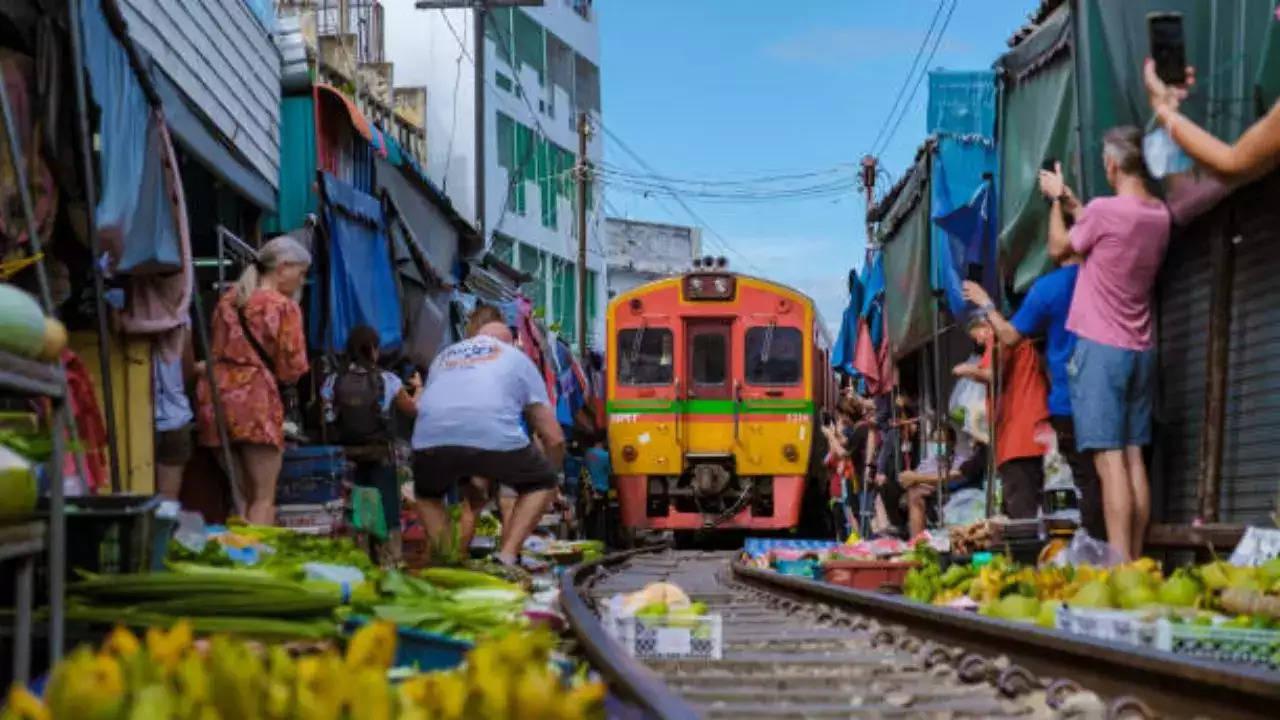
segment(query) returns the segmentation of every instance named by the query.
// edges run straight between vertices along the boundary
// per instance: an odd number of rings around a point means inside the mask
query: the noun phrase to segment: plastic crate
[[[115,495],[71,497],[65,499],[66,544],[65,559],[65,575],[69,582],[80,579],[80,571],[103,574],[135,573],[163,569],[169,540],[174,526],[173,521],[157,518],[156,513],[163,500],[160,496],[148,495],[119,494]],[[47,554],[42,554],[36,562],[35,602],[39,604],[47,603],[48,573]],[[0,605],[11,605],[13,601],[13,583],[7,583],[0,587]],[[48,498],[42,498],[31,517],[48,521]],[[0,564],[0,572],[8,573],[7,564]]]
[[[777,560],[774,564],[773,569],[780,574],[792,576],[803,577],[809,579],[820,579],[821,567],[817,560],[807,559],[800,559],[798,560]]]
[[[344,509],[341,501],[317,504],[299,504],[281,505],[277,506],[276,521],[277,526],[316,535],[332,535],[342,529],[344,524]]]
[[[919,565],[915,562],[887,561],[833,560],[822,564],[823,579],[828,583],[861,590],[877,591],[885,589],[899,591],[908,572]]]
[[[473,648],[472,643],[449,636],[426,632],[410,628],[398,627],[396,651],[393,666],[416,668],[421,671],[431,671],[452,669],[462,664],[466,654]],[[349,636],[369,621],[368,617],[354,616],[344,624],[344,633]]]
[[[317,504],[325,504],[342,499],[342,476],[328,476],[314,475],[287,479],[281,477],[277,484],[276,497],[276,505]]]
[[[1057,629],[1101,640],[1141,646],[1151,648],[1157,648],[1157,622],[1149,612],[1085,608],[1073,608],[1062,604],[1058,609],[1055,625]]]
[[[1280,650],[1280,631],[1276,630],[1197,625],[1172,622],[1162,618],[1156,622],[1156,634],[1155,647],[1179,655],[1220,662],[1246,665],[1274,670],[1280,669],[1280,662],[1275,662]]]
[[[1140,611],[1104,610],[1061,606],[1058,611],[1057,629],[1109,641],[1137,645],[1178,655],[1231,664],[1240,664],[1280,670],[1280,663],[1273,661],[1280,651],[1280,631],[1275,630],[1178,623]]]
[[[627,617],[607,616],[605,624],[611,635],[634,657],[641,659],[722,659],[722,618],[717,613],[703,616],[659,616]]]
[[[285,451],[281,471],[279,477],[281,481],[315,477],[344,477],[348,474],[349,466],[343,446],[325,445],[308,445],[290,448]]]

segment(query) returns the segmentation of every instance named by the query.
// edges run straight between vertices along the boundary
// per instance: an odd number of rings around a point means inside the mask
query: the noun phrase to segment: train
[[[606,325],[608,336],[606,402],[609,452],[623,530],[632,536],[642,530],[672,530],[686,535],[699,532],[739,530],[755,533],[818,532],[827,518],[828,487],[821,474],[826,444],[819,423],[836,402],[839,386],[830,364],[831,338],[812,299],[782,284],[728,270],[723,261],[700,261],[689,271],[653,281],[615,295],[607,308]]]

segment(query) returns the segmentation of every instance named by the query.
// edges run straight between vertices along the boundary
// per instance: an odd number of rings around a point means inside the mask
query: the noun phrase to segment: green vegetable
[[[481,572],[459,568],[443,567],[431,567],[419,571],[419,576],[424,580],[439,587],[451,589],[473,587],[497,587],[518,590],[515,586],[503,579]]]

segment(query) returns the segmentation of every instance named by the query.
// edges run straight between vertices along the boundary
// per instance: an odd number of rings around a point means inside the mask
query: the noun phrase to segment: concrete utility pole
[[[473,66],[475,70],[474,91],[475,116],[474,121],[475,205],[477,230],[487,247],[488,235],[486,231],[485,170],[486,165],[485,152],[485,88],[486,80],[484,40],[489,7],[543,6],[543,0],[415,0],[416,9],[437,10],[472,8],[473,12],[474,45],[472,51]]]
[[[865,195],[865,209],[867,240],[867,261],[869,262],[872,250],[875,242],[872,230],[872,224],[869,218],[870,209],[874,203],[874,195],[877,172],[877,160],[874,156],[866,155],[861,162],[862,167],[860,179]]]
[[[586,366],[588,351],[586,310],[587,306],[587,243],[588,231],[587,208],[587,193],[590,171],[587,159],[588,140],[591,130],[589,124],[588,114],[584,111],[579,113],[578,124],[578,158],[575,169],[577,184],[577,222],[578,232],[577,285],[578,289],[576,321],[578,332],[579,354]]]

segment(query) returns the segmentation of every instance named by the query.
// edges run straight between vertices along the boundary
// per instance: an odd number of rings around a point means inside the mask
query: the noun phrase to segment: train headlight
[[[796,462],[799,458],[799,452],[797,447],[792,444],[786,444],[783,448],[783,453],[784,459],[788,462]]]
[[[622,448],[622,456],[623,460],[629,463],[635,462],[638,457],[638,450],[633,446],[627,445]]]

